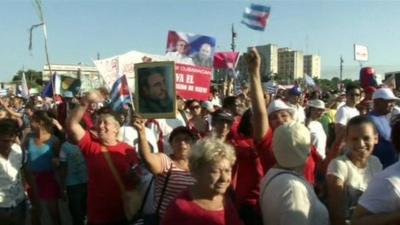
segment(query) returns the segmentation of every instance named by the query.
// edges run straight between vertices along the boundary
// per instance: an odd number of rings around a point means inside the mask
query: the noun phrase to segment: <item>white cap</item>
[[[310,107],[316,108],[319,109],[325,109],[325,104],[322,100],[316,99],[317,100],[313,100],[309,101],[307,105]]]
[[[380,88],[375,91],[372,97],[372,99],[376,99],[393,100],[399,100],[393,93],[391,89],[387,88]]]
[[[304,165],[310,153],[311,149],[311,136],[309,130],[302,124],[297,122],[293,122],[293,123],[281,125],[275,131],[273,136],[272,147],[273,152],[278,164],[281,166],[288,168],[295,168]]]
[[[271,102],[268,107],[268,114],[270,114],[274,112],[282,110],[286,110],[293,115],[295,113],[294,109],[287,105],[286,103],[279,99],[278,99]]]

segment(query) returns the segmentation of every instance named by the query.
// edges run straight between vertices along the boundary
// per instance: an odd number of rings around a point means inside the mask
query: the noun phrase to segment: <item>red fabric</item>
[[[125,219],[120,189],[102,152],[100,143],[92,138],[88,131],[86,132],[83,138],[79,142],[79,146],[87,162],[88,174],[88,218],[88,222],[94,224],[99,224],[112,223],[124,220]],[[134,188],[134,182],[128,179],[128,174],[131,167],[138,163],[137,155],[134,149],[125,143],[119,143],[116,145],[107,147],[110,154],[111,158],[125,185],[126,190],[130,190]]]
[[[304,174],[303,174],[306,180],[313,185],[315,184],[315,179],[317,166],[322,160],[322,159],[318,154],[315,146],[312,146],[311,151],[311,153],[306,162],[306,164],[304,170]]]
[[[215,69],[222,69],[220,68],[229,69],[233,69],[236,67],[239,57],[239,52],[217,52],[214,54],[214,58],[213,63]]]
[[[175,224],[184,225],[243,225],[235,208],[232,202],[227,198],[226,198],[223,210],[214,211],[210,211],[202,208],[194,202],[188,190],[183,192],[170,204],[161,224],[164,225],[177,225]]]
[[[90,112],[86,111],[83,116],[82,121],[84,122],[85,126],[86,129],[90,129],[94,127],[94,123],[91,116],[92,116]]]
[[[38,193],[38,195],[41,200],[45,200],[47,201],[52,200],[56,200],[60,198],[61,198],[61,193],[59,185],[57,181],[56,180],[55,175],[53,171],[46,171],[42,172],[34,172],[33,174],[35,181],[37,185]]]
[[[268,152],[271,152],[272,132],[267,132],[264,139],[259,144],[255,145],[254,140],[243,136],[237,133],[232,135],[229,142],[234,146],[236,152],[237,160],[233,168],[232,183],[236,196],[236,203],[239,208],[242,205],[247,205],[254,206],[257,210],[259,207],[259,196],[260,192],[259,185],[262,178],[265,174],[265,166],[271,163],[273,163],[270,167],[274,165],[274,160]]]

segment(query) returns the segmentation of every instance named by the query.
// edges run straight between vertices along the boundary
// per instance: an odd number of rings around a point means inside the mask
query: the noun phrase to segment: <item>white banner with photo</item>
[[[115,56],[109,58],[98,60],[93,60],[94,63],[100,74],[103,78],[108,89],[110,89],[114,83],[120,76],[125,74],[128,80],[128,84],[131,92],[135,92],[135,79],[134,64],[144,62],[146,57],[151,58],[153,62],[158,61],[166,60],[164,56],[152,54],[136,51],[131,51],[124,54]]]

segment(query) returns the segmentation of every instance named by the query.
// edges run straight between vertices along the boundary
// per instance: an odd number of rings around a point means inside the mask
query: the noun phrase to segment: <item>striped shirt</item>
[[[158,155],[161,159],[161,163],[163,172],[156,177],[155,189],[154,208],[156,210],[162,190],[164,186],[168,172],[171,167],[171,173],[165,190],[163,199],[160,207],[159,214],[160,218],[162,219],[170,203],[179,194],[189,186],[191,186],[195,181],[191,175],[189,171],[185,171],[177,167],[173,161],[167,155],[163,153],[159,153]]]

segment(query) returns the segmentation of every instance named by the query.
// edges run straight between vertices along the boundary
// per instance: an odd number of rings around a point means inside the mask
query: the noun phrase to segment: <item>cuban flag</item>
[[[173,31],[169,31],[168,33],[167,40],[167,45],[166,52],[172,52],[176,51],[176,45],[178,41],[183,40],[187,45],[185,48],[185,52],[188,56],[192,56],[198,52],[199,52],[202,45],[205,44],[209,44],[211,47],[211,51],[213,54],[216,44],[216,39],[213,37],[208,36],[199,34],[195,34],[182,32]]]
[[[122,112],[123,110],[124,105],[131,103],[131,96],[127,80],[126,75],[123,75],[117,79],[113,85],[111,91],[111,100],[110,105],[113,110],[117,112]]]
[[[255,4],[251,4],[251,6],[246,8],[244,14],[243,12],[243,16],[242,23],[244,24],[248,27],[255,30],[264,31],[266,26],[267,26],[268,20],[270,13],[270,7],[263,5]]]

